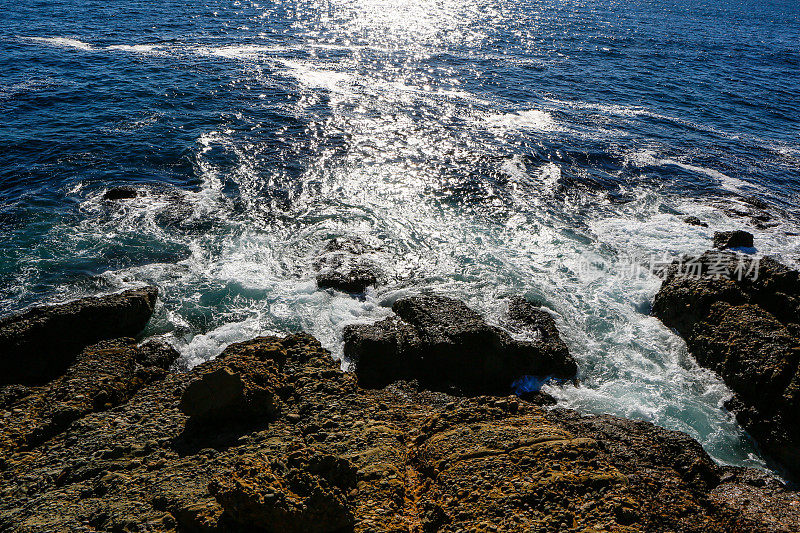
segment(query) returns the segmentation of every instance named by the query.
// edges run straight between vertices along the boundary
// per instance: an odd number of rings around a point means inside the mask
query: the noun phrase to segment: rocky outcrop
[[[19,383],[41,383],[60,375],[73,361],[75,357],[84,347],[104,340],[122,337],[134,337],[142,331],[152,315],[158,292],[155,287],[144,287],[105,296],[85,298],[62,304],[33,308],[21,314],[0,319],[0,384]]]
[[[653,313],[667,325],[674,328],[685,338],[689,349],[700,365],[716,371],[737,395],[727,404],[744,428],[762,445],[763,449],[795,472],[800,472],[800,309],[800,275],[769,257],[756,260],[729,252],[708,252],[699,257],[685,259],[669,268],[661,288],[654,300]]]
[[[377,276],[372,268],[362,265],[357,265],[343,272],[337,271],[330,271],[318,274],[316,279],[318,287],[324,289],[328,288],[349,293],[363,293],[368,287],[377,285],[378,281]]]
[[[230,346],[220,357],[184,373],[174,373],[148,385],[116,407],[85,412],[62,431],[33,446],[0,451],[0,530],[19,532],[74,530],[98,531],[427,532],[486,531],[764,532],[798,530],[796,495],[761,473],[720,468],[687,435],[607,416],[584,416],[562,409],[547,411],[511,396],[462,397],[426,390],[413,383],[398,382],[381,389],[362,389],[310,335],[295,335],[284,338],[266,337]],[[247,420],[218,418],[213,425],[187,431],[188,418],[182,408],[196,383],[212,384],[221,369],[237,374],[246,391],[252,383],[272,391],[275,409],[252,412]],[[5,414],[23,407],[20,398],[3,407]],[[124,352],[132,347],[124,343],[103,350]],[[96,359],[119,367],[115,355]],[[114,370],[92,368],[90,375]],[[232,405],[222,394],[220,404]]]
[[[44,386],[28,387],[8,386],[0,390],[13,391],[13,394],[2,394],[3,398],[0,408],[8,410],[2,416],[2,431],[0,435],[0,452],[27,450],[51,438],[65,429],[71,423],[93,412],[109,409],[126,401],[139,389],[146,384],[164,378],[172,361],[163,357],[155,361],[148,357],[152,346],[143,349],[135,344],[134,339],[118,339],[99,343],[84,350],[62,376]],[[167,352],[167,347],[161,347],[161,352]]]
[[[715,232],[713,240],[714,247],[718,249],[737,248],[752,248],[754,244],[753,235],[748,232],[740,230],[733,231],[729,231]]]
[[[514,381],[525,375],[570,378],[575,376],[577,367],[560,338],[551,317],[545,312],[527,308],[518,302],[512,304],[515,321],[540,336],[534,340],[524,341],[515,339],[506,330],[487,324],[483,317],[460,301],[442,296],[433,295],[402,298],[391,307],[396,315],[371,325],[351,325],[344,329],[344,356],[354,363],[359,382],[364,387],[379,387],[400,379],[418,379],[427,386],[444,390],[450,387],[458,390],[478,393],[495,392],[508,393]]]

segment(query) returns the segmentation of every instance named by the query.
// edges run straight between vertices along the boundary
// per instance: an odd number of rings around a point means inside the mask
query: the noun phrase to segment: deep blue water
[[[764,464],[721,403],[730,394],[717,377],[693,364],[681,340],[646,313],[659,279],[630,268],[646,257],[704,250],[715,229],[744,228],[755,233],[758,250],[796,265],[800,255],[797,227],[800,184],[800,4],[795,1],[677,1],[345,0],[299,2],[73,1],[5,3],[0,19],[0,314],[32,305],[149,282],[162,288],[162,301],[148,333],[168,335],[191,365],[214,356],[229,343],[259,334],[308,330],[338,355],[342,324],[380,319],[397,296],[427,288],[454,295],[495,317],[498,297],[521,292],[551,308],[581,366],[582,387],[551,387],[564,406],[645,419],[692,434],[718,460],[735,464]],[[329,238],[356,235],[370,243],[390,282],[361,299],[316,290],[312,264]],[[743,199],[752,195],[769,203],[772,220],[765,227],[729,211],[748,209]],[[139,186],[146,195],[117,205],[101,200],[109,185]],[[709,229],[686,225],[681,219],[690,213],[710,222]]]

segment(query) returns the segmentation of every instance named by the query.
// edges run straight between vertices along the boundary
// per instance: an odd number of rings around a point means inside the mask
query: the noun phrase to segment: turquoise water
[[[36,304],[148,283],[160,286],[162,298],[148,333],[167,335],[191,365],[216,356],[227,344],[259,334],[309,330],[339,357],[343,324],[381,319],[396,298],[428,288],[461,298],[496,321],[502,296],[523,293],[550,308],[581,368],[581,386],[549,387],[564,406],[643,419],[691,434],[722,463],[765,465],[721,403],[731,394],[717,377],[693,364],[682,341],[647,313],[660,280],[635,266],[666,255],[706,250],[714,230],[742,228],[754,232],[758,249],[796,266],[800,248],[796,230],[800,169],[800,8],[796,2],[582,2],[475,0],[280,2],[102,2],[74,1],[19,3],[2,9],[0,72],[0,308],[6,314]],[[370,256],[384,268],[388,283],[360,298],[316,290],[313,265],[329,238],[358,235],[374,248]],[[744,210],[751,195],[769,202],[773,225],[759,229],[729,210]],[[136,185],[147,194],[117,204],[102,201],[103,192],[112,185]],[[691,213],[710,223],[708,228],[689,226],[681,220]]]

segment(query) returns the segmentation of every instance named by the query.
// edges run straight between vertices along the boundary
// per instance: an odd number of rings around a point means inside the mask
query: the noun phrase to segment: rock
[[[368,267],[364,266],[357,266],[344,272],[332,271],[324,273],[318,274],[316,279],[318,287],[322,289],[330,288],[344,292],[353,293],[363,293],[368,287],[377,285],[378,279],[374,271]]]
[[[167,370],[179,359],[180,353],[169,343],[165,339],[153,338],[146,341],[139,346],[139,355],[137,362],[145,367],[154,367]]]
[[[332,289],[355,294],[362,294],[369,286],[377,286],[381,275],[381,271],[376,264],[364,255],[375,250],[356,237],[342,237],[329,240],[323,252],[313,265],[318,272],[316,278],[317,284],[320,289]]]
[[[344,356],[354,362],[359,382],[362,386],[379,387],[400,379],[406,380],[417,379],[428,386],[441,387],[454,386],[463,390],[476,392],[497,391],[507,392],[514,381],[524,375],[551,376],[562,378],[572,378],[578,369],[551,324],[541,316],[534,318],[534,324],[543,327],[547,337],[536,342],[516,340],[506,331],[486,323],[480,315],[458,300],[440,296],[417,296],[397,300],[392,308],[396,315],[371,325],[356,325],[345,327],[344,334]]]
[[[96,344],[85,349],[61,377],[41,387],[28,387],[7,404],[13,408],[12,415],[5,423],[0,440],[0,451],[14,449],[28,449],[41,443],[64,431],[69,424],[91,413],[107,409],[125,402],[148,381],[143,381],[139,363],[143,354],[132,339],[117,339]],[[4,389],[14,388],[19,386],[9,386]]]
[[[60,375],[69,365],[83,348],[102,340],[123,337],[134,337],[144,329],[153,312],[158,293],[156,287],[144,287],[100,297],[91,297],[57,305],[36,307],[20,314],[0,319],[0,383],[41,383]]]
[[[459,531],[675,531],[700,533],[798,531],[798,497],[773,479],[744,469],[735,471],[717,466],[694,440],[683,434],[609,416],[583,416],[563,408],[547,411],[512,397],[458,397],[398,382],[383,389],[362,389],[310,335],[294,335],[284,338],[266,337],[229,346],[218,358],[144,386],[116,407],[87,413],[50,438],[28,449],[0,450],[0,530],[14,532],[77,530],[130,531],[145,528],[149,531],[351,531],[355,533],[425,531],[452,533]],[[287,408],[275,411],[265,423],[239,427],[233,440],[213,441],[212,437],[230,430],[227,424],[208,426],[199,446],[189,447],[183,436],[188,418],[180,409],[184,394],[194,382],[218,383],[221,368],[239,375],[236,391],[259,383]],[[136,345],[130,342],[112,350],[131,350],[127,365],[136,360]],[[94,361],[119,367],[117,359],[99,356]],[[101,378],[116,370],[98,367]],[[8,429],[0,423],[0,439]]]
[[[347,504],[347,496],[357,485],[356,469],[345,459],[332,455],[322,454],[303,448],[281,457],[245,456],[236,460],[231,471],[215,477],[210,483],[210,491],[216,498],[227,515],[243,528],[248,529],[255,527],[262,531],[274,533],[333,533],[352,529],[354,524],[353,515]]]
[[[708,224],[702,221],[702,220],[695,216],[688,216],[683,219],[684,222],[688,224],[703,227],[708,227]]]
[[[713,243],[714,247],[718,249],[735,248],[751,248],[754,246],[753,235],[748,232],[740,230],[731,231],[715,232]]]
[[[736,395],[727,405],[740,423],[761,445],[764,450],[795,472],[800,472],[800,296],[800,274],[769,258],[747,260],[743,269],[751,273],[742,277],[733,274],[744,258],[729,252],[708,252],[699,257],[683,260],[684,268],[672,265],[653,303],[653,314],[682,335],[699,364],[717,372]],[[685,266],[688,262],[701,267],[699,271],[687,272]],[[716,275],[721,271],[727,271],[730,275]]]
[[[121,186],[117,187],[114,187],[107,189],[103,196],[103,200],[113,201],[129,199],[135,198],[139,195],[137,191],[134,187],[128,186]]]
[[[233,421],[256,422],[260,420],[268,420],[274,417],[278,409],[275,393],[276,386],[274,381],[277,370],[274,361],[241,361],[237,359],[230,359],[225,366],[204,374],[198,379],[189,384],[181,397],[180,408],[189,418],[189,425],[193,426],[229,424]]]

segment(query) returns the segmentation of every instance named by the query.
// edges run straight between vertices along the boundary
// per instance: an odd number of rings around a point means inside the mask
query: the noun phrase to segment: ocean
[[[649,266],[710,248],[714,230],[745,229],[755,234],[757,252],[799,266],[798,197],[800,190],[800,5],[797,1],[635,0],[623,2],[532,0],[131,1],[60,0],[5,3],[0,22],[0,315],[32,306],[144,284],[158,285],[162,297],[146,334],[167,336],[190,366],[217,356],[228,344],[261,335],[308,331],[340,358],[342,326],[386,317],[394,299],[426,290],[460,298],[496,322],[505,296],[521,294],[549,308],[580,367],[580,385],[545,385],[563,407],[645,420],[692,435],[722,464],[769,467],[723,405],[731,393],[716,375],[697,366],[680,338],[648,314],[660,281]],[[384,283],[360,297],[317,289],[314,266],[330,238],[358,237],[385,273]],[[116,202],[103,201],[105,190],[122,184],[139,188],[138,198]],[[708,227],[685,224],[686,216],[698,216]]]

